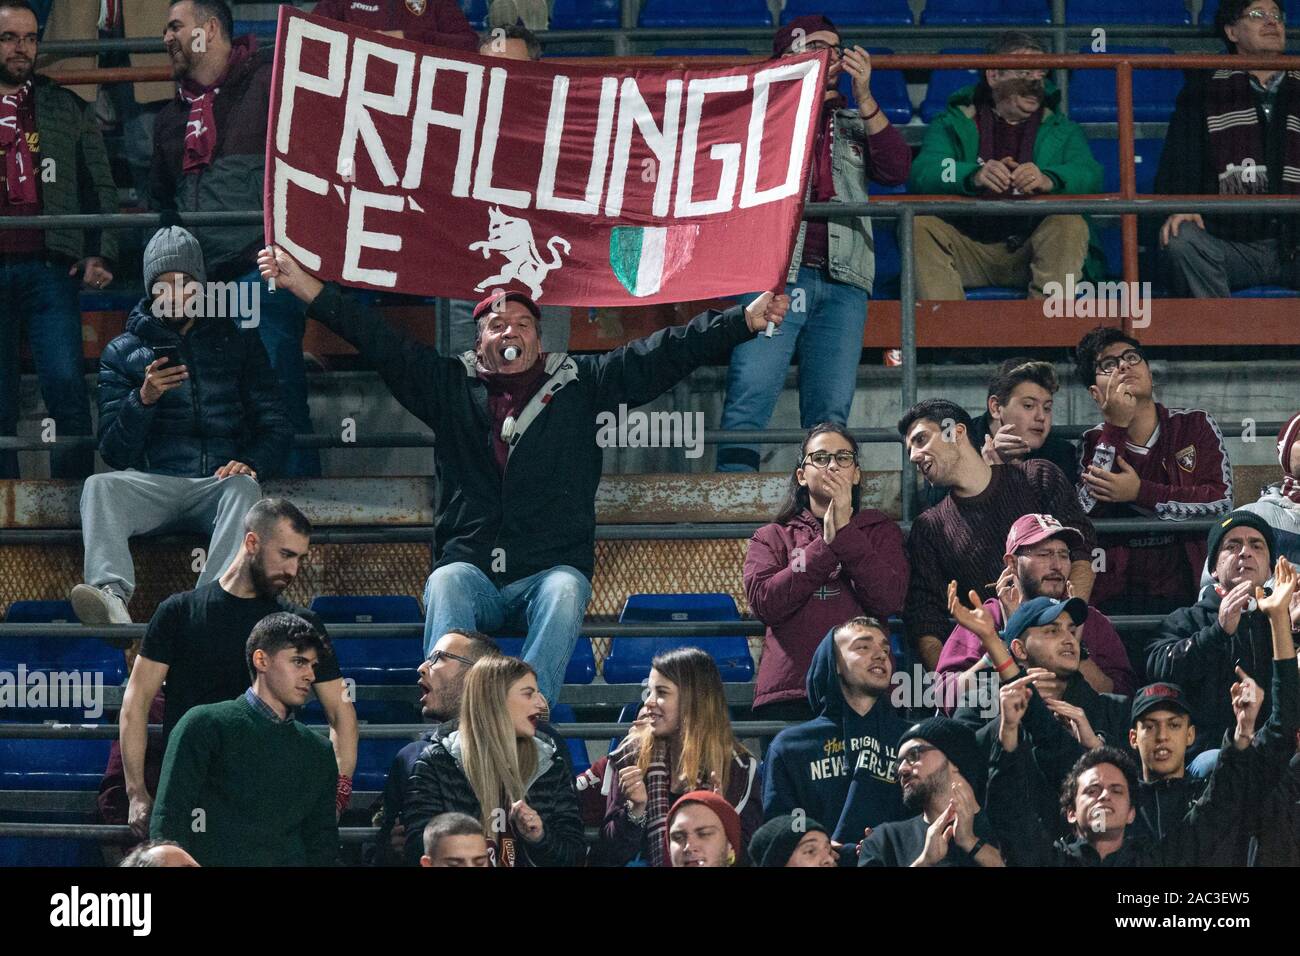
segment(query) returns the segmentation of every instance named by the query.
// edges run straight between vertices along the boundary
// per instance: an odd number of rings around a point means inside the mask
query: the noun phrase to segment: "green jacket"
[[[958,90],[948,99],[948,110],[929,124],[920,151],[912,163],[908,186],[910,193],[975,196],[981,194],[971,183],[978,170],[979,133],[975,121],[974,84]],[[1055,184],[1054,194],[1088,194],[1101,192],[1103,170],[1090,151],[1082,128],[1058,111],[1060,94],[1051,83],[1047,83],[1043,117],[1034,143],[1033,161]],[[1105,259],[1090,219],[1090,249],[1084,268],[1084,278],[1095,281],[1106,276]]]
[[[42,209],[43,214],[55,215],[88,213],[115,214],[119,211],[118,196],[103,140],[95,121],[92,105],[86,105],[75,94],[44,77],[37,75],[34,85],[35,109],[40,151],[38,155]],[[75,261],[97,254],[114,263],[117,252],[117,234],[115,230],[53,229],[45,233],[46,250]]]

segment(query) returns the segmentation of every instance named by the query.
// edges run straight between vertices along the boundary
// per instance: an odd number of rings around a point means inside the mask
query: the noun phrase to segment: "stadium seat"
[[[359,791],[382,791],[385,787],[392,761],[400,750],[413,741],[402,738],[363,738],[358,741],[357,763],[353,775],[353,789]]]
[[[1204,26],[1212,26],[1218,9],[1219,0],[1202,0],[1201,7],[1197,19],[1197,24]]]
[[[417,680],[416,670],[424,658],[422,638],[418,635],[371,638],[335,638],[331,640],[343,677],[353,679],[357,684],[411,684]],[[309,608],[320,617],[325,624],[400,624],[423,623],[424,619],[417,599],[409,595],[391,596],[317,596]]]
[[[1269,285],[1265,286],[1257,286],[1232,292],[1232,298],[1295,298],[1300,297],[1300,291],[1285,287]]]
[[[926,94],[919,111],[922,119],[925,123],[930,123],[947,109],[949,97],[959,89],[977,82],[981,72],[977,70],[936,69],[931,72]],[[981,48],[943,48],[938,53],[945,54],[984,53]]]
[[[907,0],[787,0],[781,15],[780,23],[785,24],[797,17],[808,14],[822,14],[828,17],[839,27],[865,25],[910,25],[914,22]]]
[[[618,28],[621,23],[621,0],[554,0],[549,26],[553,30],[571,30],[609,28]]]
[[[1106,263],[1106,273],[1109,278],[1121,278],[1123,271],[1122,244],[1122,231],[1120,225],[1099,225],[1096,230],[1099,243],[1102,249]]]
[[[254,35],[258,40],[260,45],[274,45],[278,24],[278,18],[269,19],[236,19],[233,24],[233,36],[238,37],[246,35]]]
[[[772,25],[771,13],[765,0],[729,0],[725,3],[711,4],[702,4],[697,0],[644,0],[639,17],[639,26],[647,28],[702,27],[751,27]]]
[[[667,47],[654,50],[654,55],[668,57],[719,56],[733,57],[738,56],[750,56],[752,52],[745,48],[729,47],[702,47],[696,48],[674,47]]]
[[[458,0],[458,4],[475,30],[481,30],[485,28],[488,10],[488,0]]]
[[[585,740],[577,737],[566,737],[565,741],[568,747],[574,775],[580,774],[591,766]],[[577,723],[577,717],[571,706],[564,704],[553,704],[550,709],[550,724],[567,723]]]
[[[1026,25],[1051,23],[1050,6],[1043,0],[927,0],[919,22],[923,25]]]
[[[871,79],[872,93],[883,112],[890,122],[897,125],[905,125],[910,121],[912,114],[912,107],[903,72],[898,70],[873,69]],[[838,88],[841,94],[845,96],[849,108],[856,109],[857,103],[852,90],[852,77],[846,72],[842,72],[838,80]],[[893,50],[888,48],[868,47],[867,51],[871,56],[891,54]]]
[[[0,790],[17,790],[97,791],[107,766],[112,741],[108,739],[0,739]]]
[[[1158,139],[1139,139],[1134,141],[1135,153],[1136,184],[1138,195],[1150,194],[1154,187],[1154,181],[1164,140]],[[1089,146],[1103,170],[1103,192],[1119,192],[1118,139],[1089,138]]]
[[[675,648],[691,646],[698,647],[709,653],[717,664],[724,682],[746,682],[753,679],[754,668],[746,637],[740,636],[716,636],[712,637],[668,638],[617,637],[612,640],[609,655],[604,662],[604,676],[607,683],[639,683],[649,676],[652,659],[658,654]],[[709,622],[740,620],[734,600],[729,594],[635,594],[629,596],[620,615],[619,623]]]
[[[595,660],[590,639],[579,636],[565,672],[564,679],[565,684],[591,684],[596,674]],[[512,656],[521,656],[525,637],[503,637],[494,635],[494,639],[504,654]]]
[[[996,286],[968,288],[965,293],[967,301],[1000,301],[1022,299],[1028,298],[1025,289]]]
[[[0,868],[17,867],[74,867],[78,868],[104,866],[104,859],[97,842],[90,840],[58,839],[19,837],[0,838]],[[79,817],[40,815],[41,819],[26,819],[14,822],[72,823],[78,824],[87,822]]]
[[[1110,69],[1072,71],[1070,78],[1069,117],[1077,122],[1114,122],[1117,117],[1115,71]],[[1133,94],[1134,120],[1140,122],[1166,122],[1170,117],[1183,82],[1181,70],[1140,69],[1133,72]],[[1174,52],[1169,47],[1109,46],[1106,53],[1168,54]],[[1079,52],[1091,52],[1086,45]]]
[[[872,295],[873,299],[896,299],[899,294],[899,281],[901,270],[901,259],[897,244],[896,231],[897,221],[890,219],[872,219],[872,232],[875,245],[875,275]],[[869,188],[869,193],[874,195],[879,193]],[[898,192],[904,191],[905,187],[897,187]]]
[[[1148,0],[1142,3],[1133,3],[1128,0],[1068,0],[1066,7],[1066,24],[1135,24],[1176,25],[1191,24],[1191,17],[1184,0]]]
[[[70,671],[102,673],[105,686],[120,685],[126,678],[124,654],[98,638],[62,638],[16,635],[0,637],[0,669],[13,670],[22,662],[28,671]],[[4,621],[10,624],[78,623],[70,602],[65,601],[42,601],[24,600],[11,603]]]

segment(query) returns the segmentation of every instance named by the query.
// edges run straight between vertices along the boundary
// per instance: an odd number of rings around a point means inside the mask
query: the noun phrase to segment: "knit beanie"
[[[780,868],[787,865],[795,849],[806,834],[812,832],[821,832],[831,836],[824,826],[810,818],[802,818],[799,829],[795,827],[796,818],[789,813],[767,821],[754,833],[749,846],[749,855],[752,865],[759,867]]]
[[[953,719],[941,716],[935,716],[916,723],[903,734],[899,741],[899,748],[910,739],[921,739],[936,747],[961,773],[976,795],[976,799],[982,803],[987,776],[987,759],[978,746],[974,732],[963,724]]]
[[[1270,574],[1275,560],[1276,547],[1274,530],[1263,517],[1253,512],[1240,509],[1232,511],[1229,515],[1212,526],[1208,536],[1208,566],[1212,571],[1215,567],[1223,539],[1230,530],[1237,527],[1250,527],[1259,531],[1264,538],[1269,552],[1268,563]]]
[[[152,296],[154,284],[158,277],[169,272],[180,272],[199,282],[205,282],[206,274],[203,253],[196,238],[187,230],[179,226],[170,226],[158,230],[147,244],[143,256],[143,276],[146,295]]]
[[[685,805],[691,803],[700,803],[710,808],[718,817],[722,824],[726,837],[738,859],[743,851],[741,824],[737,812],[723,796],[715,791],[697,790],[686,793],[673,804],[667,817],[666,828],[670,830],[676,813]]]
[[[802,36],[806,38],[812,34],[821,31],[828,31],[839,35],[838,29],[830,19],[822,15],[810,14],[797,17],[779,29],[773,38],[773,58],[782,56],[793,45],[797,30],[802,30]]]

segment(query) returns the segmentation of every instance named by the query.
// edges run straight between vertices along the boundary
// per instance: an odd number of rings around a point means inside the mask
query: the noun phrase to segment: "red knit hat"
[[[685,804],[696,803],[705,805],[718,816],[731,847],[738,858],[743,851],[741,823],[737,812],[725,798],[716,791],[706,790],[697,790],[686,793],[673,804],[667,817],[666,828],[671,829],[674,816]]]

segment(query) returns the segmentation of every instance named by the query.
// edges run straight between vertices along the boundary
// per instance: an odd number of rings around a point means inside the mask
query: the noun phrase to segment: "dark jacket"
[[[754,706],[803,699],[812,657],[828,629],[863,613],[884,621],[901,610],[908,586],[909,568],[901,532],[895,522],[877,509],[860,508],[829,545],[825,544],[823,522],[806,509],[783,524],[772,523],[759,528],[750,541],[743,568],[743,582],[753,613],[768,625],[755,687]]]
[[[92,213],[115,214],[119,211],[118,196],[102,137],[95,119],[93,105],[87,106],[72,92],[39,75],[34,80],[35,115],[40,147],[38,172],[50,169],[53,174],[48,180],[42,175],[39,185],[42,215],[64,215]],[[117,257],[117,231],[84,230],[64,228],[46,231],[45,241],[47,251],[74,261],[97,254],[112,262]]]
[[[1153,186],[1153,193],[1165,195],[1220,195],[1218,173],[1212,162],[1207,121],[1206,85],[1212,71],[1187,71],[1185,84],[1178,97],[1164,137],[1164,143]],[[1290,109],[1280,90],[1270,121],[1264,114],[1259,93],[1252,86],[1256,116],[1263,132],[1265,156],[1253,158],[1257,164],[1268,167],[1271,181],[1270,192],[1281,192],[1280,172],[1284,164],[1285,122]],[[1203,213],[1206,231],[1215,236],[1236,241],[1249,241],[1280,236],[1291,217],[1260,215],[1231,216]],[[1282,250],[1284,255],[1295,252],[1288,243]]]
[[[1039,801],[1034,805],[1035,812],[1050,828],[1059,817],[1059,806],[1056,795],[1060,785],[1085,749],[1055,716],[1035,689],[1021,724],[1022,749],[1027,749],[1032,756],[1030,772],[1041,778],[1042,786],[1030,790]],[[1128,699],[1117,695],[1097,693],[1077,671],[1067,682],[1061,699],[1082,709],[1094,731],[1106,744],[1128,750],[1128,719],[1131,709]],[[994,696],[992,718],[974,707],[960,707],[953,716],[976,732],[977,741],[991,761],[1000,748],[999,742],[1000,716]]]
[[[266,145],[273,52],[272,48],[256,49],[255,37],[236,38],[235,45],[250,43],[255,52],[234,67],[216,95],[212,105],[217,138],[210,165],[188,173],[183,171],[185,131],[190,108],[178,92],[159,112],[154,124],[154,151],[150,176],[151,205],[155,210],[184,212],[241,211],[262,208]],[[262,223],[237,226],[205,227],[187,226],[202,246],[209,281],[227,281],[250,271],[254,267],[256,252],[265,243]]]
[[[817,715],[813,720],[786,728],[776,737],[766,755],[763,802],[766,819],[802,809],[808,817],[832,827],[832,840],[849,846],[862,840],[864,828],[904,818],[901,791],[896,779],[898,741],[909,725],[892,706],[886,693],[864,717],[846,706],[837,668],[833,630],[827,633],[815,653],[806,680],[808,701]]]
[[[1058,467],[1073,486],[1078,483],[1079,457],[1078,449],[1073,442],[1049,433],[1042,446],[1026,456],[1025,460],[1040,459],[1050,461]],[[986,436],[997,433],[988,411],[973,419],[970,435],[971,440],[977,450],[982,450]],[[926,508],[932,507],[947,497],[952,489],[945,487],[937,487],[922,480],[922,495]]]
[[[703,313],[686,325],[664,329],[599,356],[571,356],[578,378],[557,392],[514,447],[503,476],[498,469],[491,444],[492,420],[487,405],[487,386],[457,358],[444,358],[433,348],[401,335],[332,283],[325,286],[307,313],[350,343],[376,369],[400,403],[435,432],[439,502],[435,536],[436,568],[458,561],[472,563],[499,587],[558,565],[569,565],[590,578],[594,567],[595,495],[602,469],[602,449],[597,442],[600,415],[616,416],[619,404],[632,407],[647,403],[702,365],[727,362],[732,347],[752,337],[741,307]]]
[[[104,460],[114,469],[132,468],[152,473],[196,478],[209,476],[233,459],[249,465],[263,479],[281,469],[293,431],[266,353],[256,331],[239,329],[231,319],[199,318],[183,339],[150,313],[150,300],[145,298],[131,311],[125,332],[112,340],[102,352],[98,380],[98,448]],[[181,385],[165,393],[153,405],[142,405],[139,390],[157,345],[178,345],[189,376]]]
[[[1214,746],[1235,723],[1230,700],[1230,688],[1237,680],[1235,669],[1238,664],[1263,687],[1268,685],[1273,668],[1271,631],[1267,615],[1257,611],[1243,612],[1235,635],[1228,636],[1218,623],[1219,596],[1211,587],[1197,604],[1171,612],[1162,622],[1159,640],[1149,648],[1146,669],[1152,681],[1168,681],[1180,684],[1191,707],[1198,738],[1188,752],[1189,759]],[[1270,695],[1265,695],[1259,719],[1266,720],[1271,708]]]
[[[539,730],[533,738],[538,752],[537,769],[526,785],[525,801],[542,818],[544,833],[541,840],[532,845],[521,838],[516,841],[518,865],[546,867],[580,866],[585,859],[586,848],[572,772],[567,760],[558,754],[565,746]],[[433,817],[446,812],[463,812],[478,820],[481,813],[480,804],[463,770],[458,720],[441,724],[415,762],[407,786],[406,799],[401,811],[401,820],[406,832],[406,862],[417,865],[423,852],[423,830]]]
[[[905,820],[885,823],[875,828],[869,838],[863,842],[857,865],[861,867],[909,867],[923,853],[928,825],[921,814]],[[979,867],[977,863],[957,845],[956,841],[952,841],[945,857],[936,865],[942,867]],[[997,847],[997,841],[985,812],[975,814],[972,826],[975,836]]]
[[[1217,764],[1203,792],[1176,824],[1165,827],[1162,840],[1152,840],[1148,826],[1127,828],[1122,848],[1102,861],[1088,842],[1077,836],[1053,840],[1053,835],[1036,814],[1024,813],[1024,807],[1036,801],[1031,789],[1042,784],[1032,772],[1026,746],[1007,754],[997,743],[989,777],[987,808],[1009,866],[1202,866],[1220,863],[1219,853],[1226,836],[1240,826],[1253,833],[1263,819],[1264,795],[1276,792],[1289,770],[1289,762],[1295,750],[1295,735],[1300,723],[1300,678],[1294,658],[1281,667],[1274,668],[1271,696],[1279,702],[1248,748],[1239,751],[1225,738]]]

